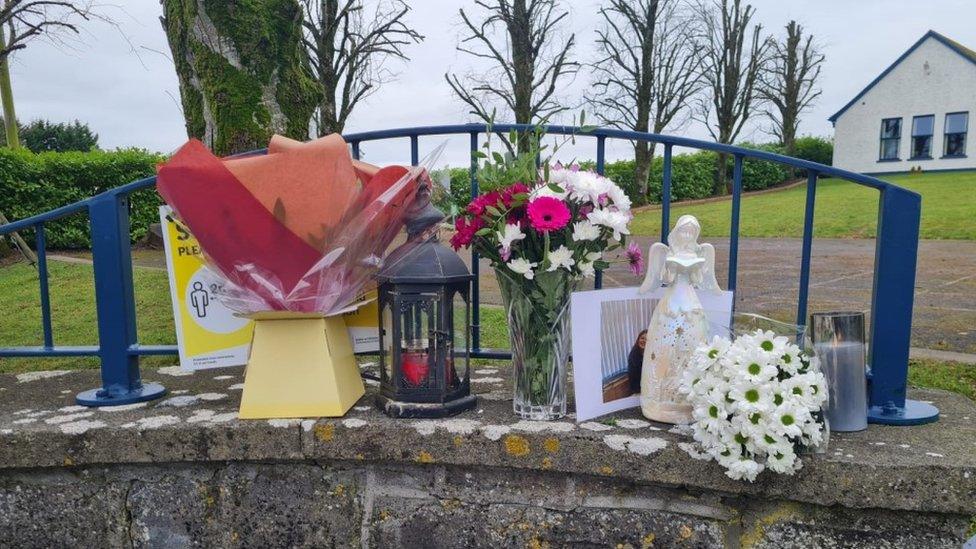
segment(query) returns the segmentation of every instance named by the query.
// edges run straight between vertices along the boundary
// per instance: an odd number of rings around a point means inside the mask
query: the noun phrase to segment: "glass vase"
[[[570,296],[580,281],[561,271],[537,273],[532,281],[514,273],[495,270],[507,316],[512,356],[514,394],[513,399],[513,410],[520,418],[534,420],[552,420],[565,417],[567,408],[567,375],[570,352],[570,319],[569,306]]]

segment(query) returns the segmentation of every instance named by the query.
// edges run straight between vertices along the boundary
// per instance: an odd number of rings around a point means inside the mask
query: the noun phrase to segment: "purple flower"
[[[630,270],[636,276],[642,275],[643,270],[643,258],[642,253],[639,247],[635,242],[631,242],[628,246],[626,251],[626,255]]]

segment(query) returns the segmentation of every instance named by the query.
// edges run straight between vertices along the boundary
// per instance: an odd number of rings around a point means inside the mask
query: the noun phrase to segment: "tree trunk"
[[[640,196],[646,204],[649,202],[648,189],[649,178],[653,157],[653,148],[651,144],[647,142],[637,142],[635,145],[635,163],[634,176],[636,185]]]
[[[276,133],[299,139],[308,139],[310,121],[320,97],[320,91],[311,73],[308,59],[302,44],[301,11],[296,0],[255,0],[245,3],[222,0],[161,0],[164,15],[161,19],[172,52],[177,74],[188,135],[201,139],[216,155],[226,155],[266,146],[271,135]]]
[[[534,122],[533,117],[532,103],[534,68],[534,57],[530,36],[532,25],[525,0],[515,0],[512,7],[513,15],[513,24],[508,27],[509,35],[512,46],[512,62],[515,78],[513,93],[515,124],[529,124]],[[519,135],[518,152],[528,152],[531,147],[531,140],[527,138],[531,132],[521,132]]]
[[[721,196],[729,194],[727,175],[728,167],[728,155],[723,153],[718,153],[716,161],[716,170],[714,180],[714,185],[711,193],[716,196]]]
[[[0,56],[0,101],[2,105],[4,120],[4,126],[7,146],[15,150],[20,148],[19,133],[13,98],[12,86],[10,76],[8,55]],[[0,25],[0,45],[5,46],[6,42],[3,25]]]

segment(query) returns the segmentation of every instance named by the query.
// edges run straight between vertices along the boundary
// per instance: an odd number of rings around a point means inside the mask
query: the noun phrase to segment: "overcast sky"
[[[99,136],[101,148],[135,146],[165,152],[172,151],[186,140],[177,82],[166,39],[158,20],[161,8],[156,0],[113,0],[126,11],[115,16],[131,45],[117,31],[102,23],[87,23],[83,42],[67,50],[37,41],[13,57],[12,77],[18,116],[23,121],[40,118],[56,121],[79,119],[88,123]],[[828,117],[839,109],[930,28],[976,50],[976,0],[753,0],[758,20],[769,30],[779,34],[790,19],[796,19],[821,42],[826,58],[820,83],[824,93],[804,118],[800,128],[802,134],[832,135]],[[354,112],[346,129],[350,131],[473,121],[442,79],[445,71],[463,72],[474,67],[471,57],[454,50],[460,30],[457,10],[472,2],[415,0],[409,21],[427,40],[408,49],[411,62],[393,67],[400,72],[397,81],[385,85]],[[600,1],[574,0],[562,2],[570,13],[571,29],[577,36],[576,56],[583,62],[595,57],[593,42]],[[406,141],[363,148],[369,159],[378,162],[404,161],[409,149]],[[466,164],[467,137],[454,137],[441,163]],[[575,105],[590,82],[584,71],[561,94],[567,102]],[[707,139],[708,135],[704,128],[693,124],[672,133]],[[743,138],[769,140],[760,119]],[[620,157],[632,154],[623,143],[609,148],[608,155]],[[432,149],[441,139],[422,139],[422,149]],[[579,150],[576,154],[592,157],[592,153]]]

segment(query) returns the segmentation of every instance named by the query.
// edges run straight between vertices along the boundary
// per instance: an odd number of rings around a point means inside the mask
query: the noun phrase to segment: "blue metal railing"
[[[155,186],[154,176],[119,187],[88,199],[32,217],[0,226],[0,235],[27,229],[35,229],[42,310],[43,346],[0,348],[0,357],[98,356],[101,361],[102,387],[78,395],[78,402],[89,405],[119,404],[156,398],[165,391],[160,385],[141,383],[137,358],[142,355],[176,354],[176,346],[139,346],[136,332],[129,234],[128,194]],[[880,195],[871,317],[870,343],[872,372],[870,419],[876,423],[913,424],[936,420],[938,411],[932,406],[905,399],[921,203],[920,195],[876,178],[778,154],[681,137],[603,128],[588,130],[571,126],[546,126],[546,134],[595,138],[596,142],[596,171],[604,173],[606,139],[652,142],[664,145],[662,186],[661,237],[665,242],[670,224],[673,146],[712,151],[734,157],[727,288],[736,289],[739,245],[739,230],[744,159],[771,161],[808,172],[796,324],[806,325],[810,262],[817,180],[821,177],[836,177],[878,190]],[[57,346],[51,326],[44,224],[86,210],[90,218],[99,338],[98,346],[71,347]],[[470,152],[478,151],[481,134],[532,130],[534,126],[514,124],[460,124],[363,132],[345,135],[355,158],[359,158],[363,142],[400,138],[409,138],[411,164],[419,160],[419,141],[422,136],[468,134]],[[478,283],[473,285],[472,356],[488,358],[509,358],[508,352],[481,348]],[[477,163],[473,155],[470,166],[471,195],[478,195]],[[472,252],[472,274],[479,275],[478,255]],[[598,272],[596,288],[603,282]]]

